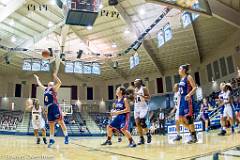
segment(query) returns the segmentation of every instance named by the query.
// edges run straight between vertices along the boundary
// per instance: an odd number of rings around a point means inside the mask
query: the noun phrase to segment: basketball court
[[[218,154],[219,159],[237,160],[240,156],[240,150],[239,146],[240,140],[240,135],[229,135],[223,138],[218,136],[215,132],[206,134],[204,133],[199,133],[199,142],[193,145],[183,144],[185,142],[176,143],[172,141],[173,137],[163,136],[154,136],[153,143],[143,146],[138,146],[137,148],[129,149],[126,144],[124,138],[123,142],[119,143],[115,139],[112,146],[102,147],[100,144],[106,139],[97,137],[80,137],[82,138],[75,137],[71,138],[71,141],[69,145],[63,145],[63,138],[57,138],[57,143],[54,148],[48,149],[46,145],[42,144],[36,145],[33,137],[19,136],[0,136],[1,148],[0,155],[2,159],[44,159],[48,160],[53,159],[65,160],[78,159],[95,160],[99,159],[112,160],[132,160],[136,159],[141,160],[178,159],[197,159],[195,160],[213,159],[214,155]]]
[[[240,123],[240,114],[240,0],[0,0],[0,160],[102,160],[225,160],[240,160]],[[135,148],[131,148],[127,145],[133,142],[131,138],[122,137],[122,142],[118,142],[118,137],[113,136],[112,145],[102,146],[101,144],[106,141],[107,127],[114,119],[112,113],[118,103],[115,99],[120,93],[129,100],[130,111],[122,114],[130,113],[130,119],[126,118],[124,122],[135,142],[139,143],[138,122],[134,120],[134,111],[137,104],[144,101],[146,116],[140,119],[142,128],[150,128],[148,133],[152,132],[152,142],[139,145]],[[182,140],[178,142],[174,141],[176,134],[176,122],[175,115],[170,112],[175,106],[175,94],[182,90],[174,91],[174,85],[179,86],[184,79],[181,73],[180,69],[184,70],[187,78],[191,74],[193,81],[190,88],[197,88],[192,96],[193,118],[195,127],[191,137],[188,130],[181,127]],[[230,87],[232,101],[228,102],[233,110],[233,124],[229,123],[231,116],[226,118],[226,126],[221,126],[222,120],[220,93],[224,92],[219,85],[224,82]],[[36,134],[36,129],[46,131],[48,144],[43,144],[42,137]],[[60,124],[51,125],[51,118],[61,120],[66,126],[65,130]],[[192,144],[187,143],[197,131],[197,143]],[[229,131],[225,136],[219,136],[220,129]],[[204,98],[206,98],[206,112],[201,109]],[[48,108],[52,108],[52,118],[47,114]],[[127,105],[124,100],[122,105],[125,110]],[[137,81],[141,82],[140,90],[137,85]],[[49,131],[55,128],[55,135]],[[129,98],[131,90],[133,99]],[[54,140],[49,147],[50,139]],[[125,89],[129,92],[125,95]],[[40,138],[40,144],[36,144]],[[188,125],[192,124],[189,119]],[[192,92],[187,91],[187,95]],[[41,125],[45,127],[36,127]]]

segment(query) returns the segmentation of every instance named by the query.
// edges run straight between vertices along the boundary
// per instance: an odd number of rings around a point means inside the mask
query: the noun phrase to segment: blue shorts
[[[53,104],[49,106],[48,109],[48,121],[52,121],[61,120],[62,118],[62,114],[59,108],[58,104]]]
[[[193,116],[193,105],[192,100],[193,102],[192,98],[188,101],[185,100],[185,96],[182,96],[180,100],[179,111],[179,115],[180,117],[187,116]]]
[[[206,112],[202,113],[202,116],[201,117],[204,121],[209,119],[208,113],[204,113]]]
[[[129,114],[122,114],[120,115],[119,115],[115,118],[114,119],[110,124],[109,127],[110,127],[118,131],[121,131],[121,129],[126,129],[126,130],[128,129],[129,119]]]
[[[224,110],[224,106],[225,105],[221,106],[220,110],[220,114],[223,115]]]

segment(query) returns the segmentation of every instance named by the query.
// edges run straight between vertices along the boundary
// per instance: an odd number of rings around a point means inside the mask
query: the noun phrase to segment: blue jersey
[[[126,97],[123,97],[120,101],[116,100],[115,103],[115,109],[116,111],[120,111],[125,109],[124,98]]]
[[[51,105],[52,104],[57,104],[58,102],[57,103],[56,92],[52,89],[54,88],[46,88],[44,92],[44,105],[47,106]]]
[[[204,113],[208,113],[209,108],[209,104],[205,105],[204,103],[202,107],[202,112]]]
[[[192,89],[192,88],[189,81],[188,80],[187,76],[188,77],[187,75],[186,77],[182,78],[179,84],[179,92],[181,96],[181,97],[185,97]]]

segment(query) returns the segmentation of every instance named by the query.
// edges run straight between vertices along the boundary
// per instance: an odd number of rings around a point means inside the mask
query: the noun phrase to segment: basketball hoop
[[[72,115],[73,111],[72,109],[72,105],[70,104],[62,103],[64,104],[60,104],[61,109],[64,114],[67,115]]]

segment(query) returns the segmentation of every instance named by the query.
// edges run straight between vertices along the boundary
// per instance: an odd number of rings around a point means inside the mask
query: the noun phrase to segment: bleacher
[[[15,132],[19,124],[22,122],[23,118],[23,112],[19,111],[11,111],[1,110],[0,113],[0,131],[2,131]]]

